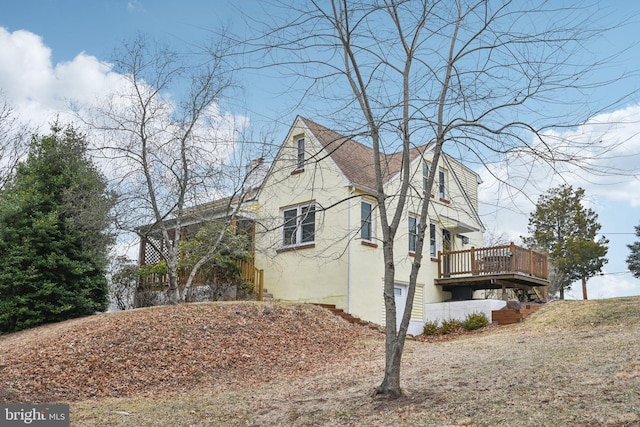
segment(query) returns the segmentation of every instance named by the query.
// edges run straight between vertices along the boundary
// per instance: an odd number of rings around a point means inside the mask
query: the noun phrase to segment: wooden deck
[[[529,290],[533,287],[549,285],[548,279],[549,275],[547,254],[520,247],[512,243],[508,245],[488,247],[438,253],[438,277],[435,284],[443,286],[443,289],[449,291],[457,287],[466,287],[472,290],[487,289],[515,288]]]

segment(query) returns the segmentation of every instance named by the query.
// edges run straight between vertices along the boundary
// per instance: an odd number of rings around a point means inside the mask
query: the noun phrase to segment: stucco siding
[[[312,161],[322,150],[301,127],[294,127],[282,147],[279,156],[274,162],[259,195],[259,203],[261,207],[261,226],[256,233],[256,267],[264,270],[265,286],[276,298],[284,300],[335,304],[346,309],[347,303],[347,260],[344,254],[347,242],[348,226],[348,205],[339,201],[347,199],[348,194],[340,171],[329,161]],[[284,244],[283,223],[283,211],[311,204],[315,206],[315,236],[311,245],[298,242],[298,246],[288,246]],[[297,139],[305,137],[305,163],[302,169],[297,164]]]
[[[383,290],[384,267],[381,223],[375,199],[365,188],[350,181],[302,120],[296,120],[273,163],[260,191],[255,213],[257,218],[255,266],[264,270],[265,286],[277,299],[333,304],[363,319],[380,324],[385,322]],[[409,247],[409,217],[421,218],[420,206],[423,198],[423,162],[444,171],[446,179],[446,196],[439,197],[437,184],[430,199],[422,262],[412,309],[412,325],[424,321],[424,303],[447,301],[452,296],[434,284],[438,271],[436,259],[430,255],[429,223],[436,225],[436,249],[443,250],[443,229],[451,232],[451,250],[465,249],[482,245],[482,227],[477,216],[477,176],[457,161],[441,159],[440,165],[431,165],[432,152],[428,151],[411,163],[411,188],[395,240],[394,257],[396,282],[406,284],[415,258]],[[311,205],[315,207],[313,243],[302,239],[287,243],[284,238],[285,212],[298,211]],[[374,208],[371,223],[373,235],[363,241],[360,229],[362,223],[361,200],[368,200]],[[395,176],[386,185],[387,195],[397,194],[402,182],[400,176]],[[387,212],[392,217],[398,198],[392,198]]]

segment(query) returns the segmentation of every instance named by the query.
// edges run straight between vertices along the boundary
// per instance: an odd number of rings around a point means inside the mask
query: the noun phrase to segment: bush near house
[[[444,320],[441,325],[436,321],[430,321],[426,322],[423,328],[423,335],[428,336],[441,335],[445,335],[457,332],[463,329],[469,331],[476,330],[487,326],[489,323],[487,316],[483,313],[473,313],[467,315],[464,321],[453,319]]]
[[[479,329],[485,327],[490,323],[487,317],[484,313],[473,313],[467,315],[465,321],[463,321],[462,325],[465,329],[470,331]]]
[[[423,335],[428,336],[437,335],[441,334],[441,331],[438,322],[431,321],[427,321],[424,325],[423,330]]]

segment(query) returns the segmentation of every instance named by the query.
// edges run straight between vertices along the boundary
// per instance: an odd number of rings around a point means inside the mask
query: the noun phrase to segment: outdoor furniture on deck
[[[512,243],[507,245],[443,252],[438,252],[438,277],[435,284],[443,286],[443,290],[452,292],[466,288],[470,290],[510,288],[522,289],[526,291],[531,291],[533,287],[548,285],[548,254],[517,246]]]

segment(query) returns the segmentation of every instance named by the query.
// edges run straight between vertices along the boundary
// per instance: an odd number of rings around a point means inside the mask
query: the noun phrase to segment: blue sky
[[[130,0],[10,0],[0,2],[0,89],[6,93],[18,113],[27,120],[44,125],[57,113],[65,109],[64,96],[73,93],[86,96],[108,90],[108,62],[123,40],[142,32],[170,42],[199,45],[211,37],[209,30],[225,25],[238,34],[244,32],[246,24],[238,9],[259,18],[265,14],[258,0],[242,0],[231,2],[220,0]],[[636,177],[586,178],[578,173],[569,173],[565,178],[571,183],[586,189],[589,204],[599,215],[602,231],[610,240],[609,263],[605,267],[605,275],[589,280],[589,297],[594,298],[640,294],[640,281],[628,274],[625,259],[628,253],[626,245],[634,241],[633,226],[640,224],[640,136],[640,127],[634,118],[625,125],[614,127],[606,133],[607,138],[623,138],[627,149],[626,168],[635,167]],[[281,94],[289,82],[255,72],[242,75],[245,89],[241,96],[225,105],[232,113],[248,116],[254,125],[265,124],[276,129],[276,142],[283,138],[295,114],[291,109],[299,99]],[[636,73],[640,70],[640,34],[637,23],[640,7],[626,1],[608,1],[599,25],[616,27],[589,48],[598,51],[608,51],[628,47],[627,51],[610,64],[609,70]],[[534,208],[526,198],[505,196],[493,192],[491,177],[479,170],[485,181],[481,196],[486,197],[481,213],[488,228],[498,234],[505,232],[515,239],[526,232],[527,215]],[[640,88],[640,75],[608,87],[597,93],[602,103]],[[640,117],[640,97],[635,96],[624,103],[604,110],[613,117]],[[558,182],[541,180],[528,194],[535,200],[541,188]],[[626,17],[633,21],[623,27],[616,24]],[[576,298],[582,297],[579,285],[573,293]],[[625,162],[623,155],[612,162]],[[586,125],[582,134],[592,132]]]

